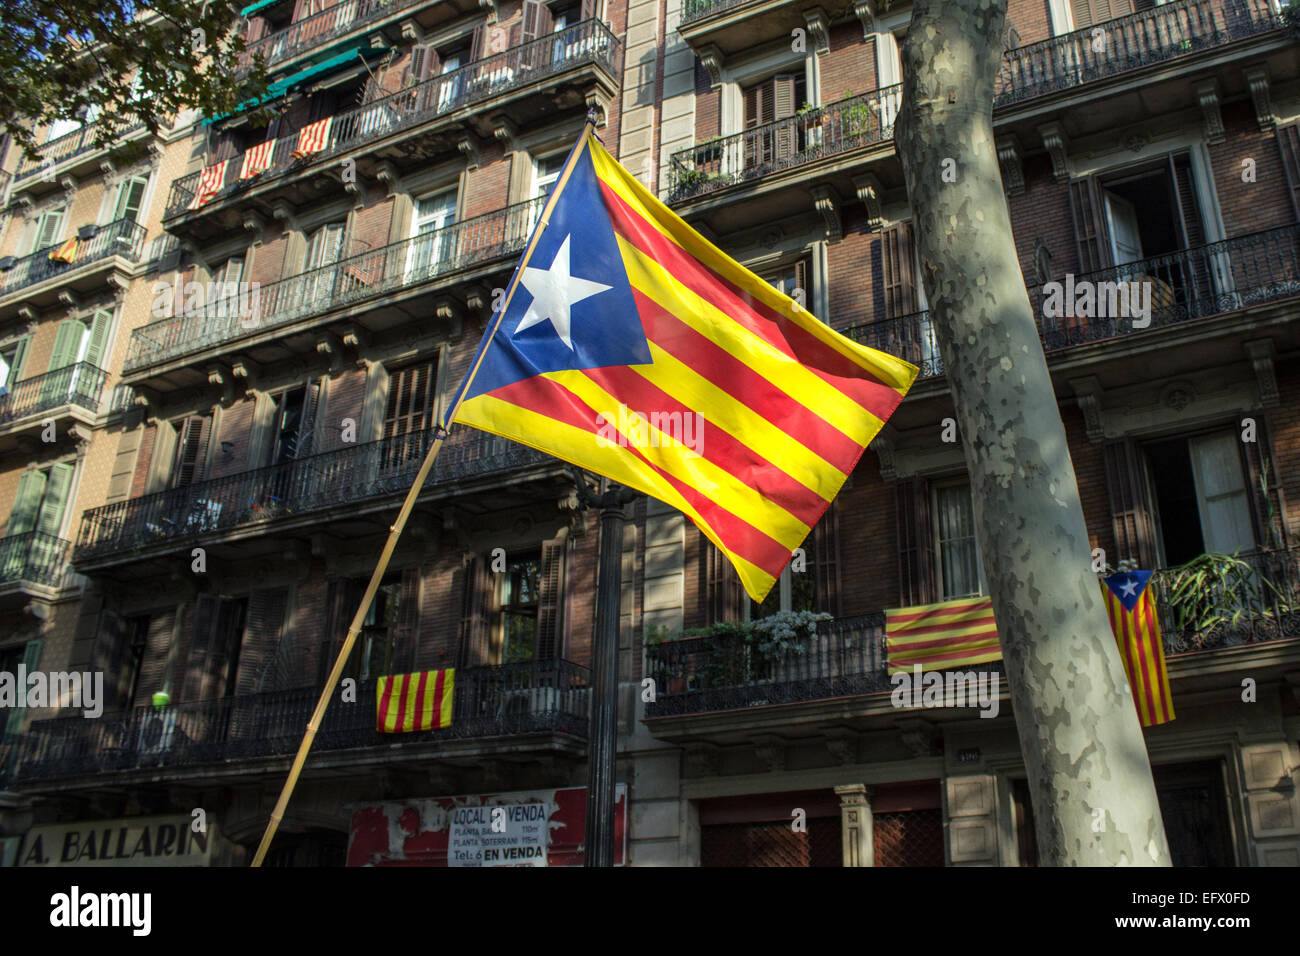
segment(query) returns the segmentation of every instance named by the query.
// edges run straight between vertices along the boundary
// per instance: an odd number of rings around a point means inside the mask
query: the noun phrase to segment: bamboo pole
[[[596,122],[594,113],[589,113],[581,138],[572,151],[507,288],[504,300],[495,315],[491,329],[452,405],[435,430],[435,438],[408,493],[389,535],[361,602],[352,620],[345,640],[323,689],[251,865],[260,868],[282,819],[330,700],[365,620],[398,542],[445,439],[447,430],[478,372],[505,315],[524,269],[532,255],[574,167],[584,152]]]

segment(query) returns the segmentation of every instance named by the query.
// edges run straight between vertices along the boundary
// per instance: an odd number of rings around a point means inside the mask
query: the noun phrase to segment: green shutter
[[[44,492],[47,479],[45,471],[25,471],[20,478],[16,495],[6,528],[6,536],[10,537],[26,533],[34,529]]]
[[[99,368],[105,367],[103,362],[106,343],[113,316],[110,311],[100,310],[95,313],[83,359],[86,363]]]
[[[148,179],[144,177],[136,177],[120,184],[113,221],[125,219],[136,221],[141,207]]]
[[[20,380],[22,370],[27,354],[32,336],[27,335],[17,341],[12,366],[9,373],[8,382],[12,389],[12,385]]]
[[[86,329],[84,324],[74,319],[68,319],[59,324],[56,338],[47,371],[53,371],[71,365],[76,361]]]
[[[44,497],[36,521],[36,530],[49,535],[57,537],[61,528],[64,511],[67,505],[74,468],[72,463],[60,463],[52,466],[49,471],[49,478],[46,484]]]
[[[25,708],[25,695],[20,688],[15,706],[11,710],[6,723],[4,737],[9,740],[18,736],[23,720],[23,712]],[[42,639],[35,639],[28,642],[25,647],[22,664],[28,674],[39,668]]]

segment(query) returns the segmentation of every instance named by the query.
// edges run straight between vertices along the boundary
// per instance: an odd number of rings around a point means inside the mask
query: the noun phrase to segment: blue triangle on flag
[[[1132,570],[1116,574],[1103,579],[1106,585],[1114,596],[1118,599],[1127,612],[1132,612],[1146,588],[1153,573],[1152,571]]]

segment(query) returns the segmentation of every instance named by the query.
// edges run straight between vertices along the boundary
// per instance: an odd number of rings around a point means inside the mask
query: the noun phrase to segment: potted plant
[[[1171,571],[1169,587],[1169,605],[1179,637],[1186,635],[1193,646],[1206,646],[1226,641],[1241,643],[1231,639],[1232,633],[1245,626],[1261,622],[1273,623],[1276,613],[1288,613],[1291,609],[1286,598],[1267,577],[1237,554],[1206,553]]]
[[[684,693],[687,689],[686,667],[680,656],[671,654],[656,654],[652,652],[646,656],[654,658],[650,676],[664,682],[663,692],[673,694]],[[658,625],[647,630],[644,640],[647,648],[655,648],[673,641],[675,632],[666,626]]]

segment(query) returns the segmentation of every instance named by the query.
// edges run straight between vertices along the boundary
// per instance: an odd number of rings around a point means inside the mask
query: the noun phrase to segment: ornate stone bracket
[[[903,743],[912,754],[917,757],[928,757],[933,755],[935,750],[934,741],[934,725],[930,720],[920,717],[913,716],[899,718],[896,722]]]
[[[759,759],[766,767],[769,772],[779,772],[784,770],[786,766],[786,757],[787,741],[778,735],[762,734],[753,736],[755,752]]]
[[[876,0],[855,0],[853,7],[855,13],[862,25],[864,40],[870,40],[876,32],[875,22],[877,11],[881,8],[881,4]]]
[[[609,102],[609,98],[601,87],[592,87],[584,92],[585,105],[588,112],[596,115],[596,128],[604,128],[607,122],[607,109]]]
[[[872,231],[877,231],[881,229],[884,223],[881,200],[882,188],[878,178],[873,174],[867,173],[854,177],[853,181],[858,198],[865,206],[867,213],[867,226]]]
[[[501,143],[504,150],[508,153],[514,151],[517,134],[517,130],[514,124],[509,118],[502,115],[498,115],[492,119],[492,133],[494,138]]]
[[[354,357],[358,367],[365,367],[366,362],[361,353],[369,344],[369,335],[365,330],[357,326],[350,326],[342,332],[341,343]]]
[[[332,333],[326,332],[321,334],[316,343],[315,348],[318,355],[323,356],[331,373],[336,373],[342,370],[344,358],[343,344],[339,338]]]
[[[716,744],[705,742],[695,742],[687,745],[685,749],[685,759],[687,774],[693,776],[715,776],[719,773],[721,764],[721,748]]]
[[[390,160],[381,160],[375,166],[375,178],[385,187],[388,198],[392,198],[397,192],[403,191],[401,174]]]
[[[1244,72],[1244,76],[1248,84],[1259,127],[1264,132],[1268,132],[1274,129],[1276,122],[1271,101],[1269,73],[1265,67],[1258,67]]]
[[[261,377],[261,367],[254,362],[242,356],[237,356],[232,360],[231,371],[232,378],[242,382],[246,393],[256,391]]]
[[[829,43],[829,19],[825,10],[818,6],[803,11],[803,15],[809,36],[813,41],[815,51],[819,54],[826,54],[830,52]]]
[[[70,289],[64,288],[57,293],[57,299],[59,303],[73,309],[78,309],[80,306],[80,299],[79,295]]]
[[[832,755],[840,765],[845,766],[852,765],[858,761],[860,735],[855,731],[845,728],[833,728],[827,731],[826,746]]]
[[[480,315],[485,313],[491,308],[492,290],[482,285],[472,285],[465,290],[465,301],[467,309],[471,312]]]
[[[38,314],[34,307],[29,303],[25,303],[18,308],[17,313],[20,319],[32,327],[38,320]]]
[[[697,51],[701,64],[709,75],[711,83],[711,89],[716,89],[720,83],[724,60],[721,50],[714,44],[707,44]]]
[[[294,231],[298,228],[296,210],[286,201],[281,199],[274,202],[272,206],[272,214],[275,220],[281,222],[286,230]]]
[[[826,235],[829,242],[837,244],[843,237],[839,197],[835,190],[829,185],[817,185],[810,190],[816,210],[822,216],[826,226]]]
[[[1256,375],[1262,406],[1267,408],[1276,407],[1280,404],[1280,399],[1274,364],[1276,353],[1275,345],[1271,337],[1245,342],[1243,347],[1251,361]]]
[[[1017,196],[1023,194],[1025,190],[1023,167],[1024,155],[1018,139],[1013,133],[997,138],[996,147],[1006,196]]]
[[[465,158],[467,170],[474,170],[480,167],[481,161],[480,149],[476,138],[468,133],[457,140],[457,149]]]
[[[447,323],[449,327],[449,338],[453,341],[459,341],[463,335],[464,327],[464,310],[462,304],[452,296],[445,293],[436,297],[434,301],[434,309],[436,317],[442,322]]]
[[[1075,393],[1080,408],[1084,417],[1086,433],[1090,442],[1099,443],[1104,440],[1104,426],[1102,402],[1103,388],[1095,375],[1070,380],[1070,384]]]
[[[208,384],[218,390],[220,403],[224,407],[229,407],[235,401],[235,389],[232,372],[218,363],[207,367]]]
[[[426,34],[424,29],[420,23],[413,19],[407,19],[400,22],[400,35],[403,40],[416,44],[424,42]]]
[[[264,241],[266,222],[264,218],[254,210],[249,209],[242,212],[241,220],[243,229],[251,234],[253,245],[261,245]]]
[[[1059,183],[1066,183],[1070,177],[1067,154],[1068,142],[1063,127],[1058,123],[1054,122],[1041,125],[1038,130],[1043,140],[1043,144],[1050,157],[1055,181]]]
[[[84,458],[89,449],[93,436],[93,429],[86,425],[79,423],[74,423],[66,429],[66,434],[73,444],[76,457],[80,462]]]
[[[1224,142],[1225,131],[1221,113],[1217,80],[1211,79],[1198,85],[1195,89],[1202,116],[1203,131],[1206,143],[1211,145]]]
[[[876,452],[879,459],[882,479],[889,482],[894,482],[898,478],[895,463],[895,454],[899,435],[892,425],[885,424],[870,443],[869,447]]]

